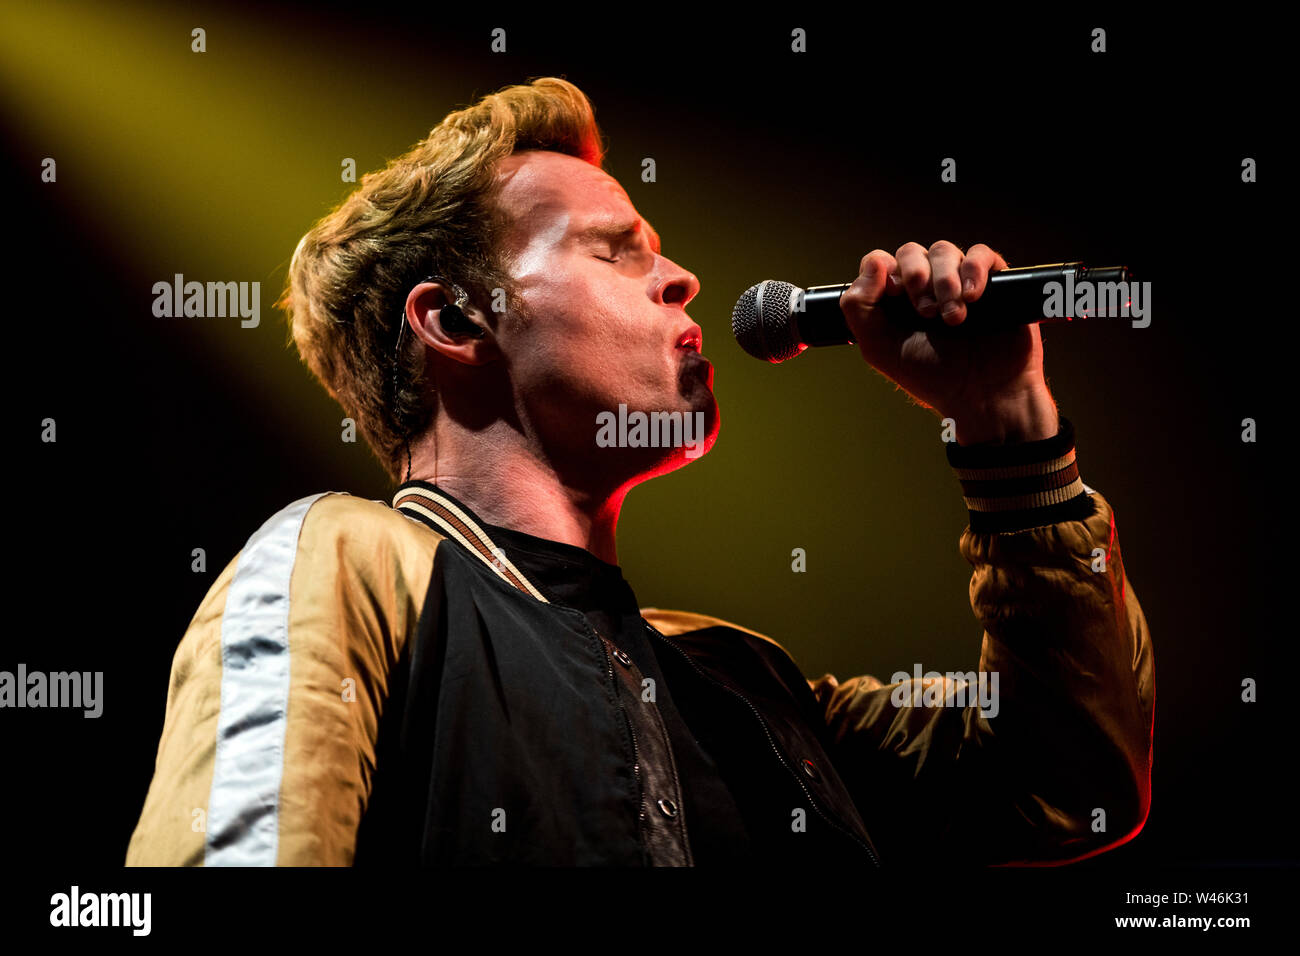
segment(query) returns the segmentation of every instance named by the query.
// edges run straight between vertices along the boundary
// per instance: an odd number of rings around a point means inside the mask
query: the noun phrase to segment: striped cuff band
[[[947,447],[948,459],[960,482],[970,517],[970,530],[975,533],[1007,533],[1072,520],[1083,520],[1094,512],[1094,504],[1080,477],[1076,461],[1073,425],[1061,416],[1058,434],[1048,439],[1002,446],[992,445],[964,447],[951,442]]]

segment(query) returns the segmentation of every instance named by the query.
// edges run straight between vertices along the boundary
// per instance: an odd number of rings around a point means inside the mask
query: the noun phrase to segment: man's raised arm
[[[810,682],[833,740],[834,758],[886,863],[932,862],[934,852],[975,863],[1067,862],[1111,848],[1136,835],[1149,811],[1154,682],[1152,645],[1142,610],[1125,573],[1113,511],[1103,496],[1082,485],[1075,462],[1072,426],[1066,419],[1055,438],[1005,447],[948,448],[971,509],[971,525],[960,538],[961,553],[975,567],[970,584],[970,604],[985,630],[979,667],[986,695],[958,680],[909,678],[886,685],[868,675],[840,683],[830,674]]]

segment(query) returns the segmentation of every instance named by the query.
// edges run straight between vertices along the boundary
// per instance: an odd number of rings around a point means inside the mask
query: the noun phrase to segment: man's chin
[[[611,412],[600,417],[601,429],[597,437],[597,447],[609,449],[624,459],[627,470],[640,474],[635,483],[678,469],[708,453],[716,441],[720,426],[720,414],[716,400],[710,391],[704,390],[693,395],[691,401],[670,411],[628,410],[626,404],[616,413]]]
[[[703,401],[697,401],[691,412],[687,413],[691,422],[690,427],[683,430],[683,440],[681,446],[673,449],[671,469],[677,468],[696,460],[709,452],[715,443],[720,430],[720,411],[715,398],[711,391],[706,393]]]

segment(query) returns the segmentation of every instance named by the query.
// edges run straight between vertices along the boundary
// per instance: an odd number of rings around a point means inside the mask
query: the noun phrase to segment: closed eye
[[[608,257],[596,255],[594,257],[603,261],[614,263],[618,262],[620,260],[616,257]]]

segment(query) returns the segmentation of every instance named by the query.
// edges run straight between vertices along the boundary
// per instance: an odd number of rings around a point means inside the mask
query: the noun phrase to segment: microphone
[[[749,288],[737,302],[732,315],[732,331],[741,347],[751,356],[776,364],[796,356],[807,348],[854,343],[839,301],[851,284],[813,286],[805,290],[783,281],[767,280]],[[929,321],[916,312],[906,294],[885,295],[878,305],[889,319],[906,327],[944,329],[958,334],[974,322],[977,328],[987,328],[992,324],[1008,326],[1049,321],[1070,321],[1090,315],[1045,316],[1048,297],[1044,286],[1051,281],[1061,283],[1066,311],[1073,308],[1075,285],[1087,281],[1093,283],[1126,283],[1118,287],[1126,300],[1131,272],[1126,266],[1090,268],[1078,261],[992,271],[980,300],[967,305],[967,319],[957,327],[946,326],[939,317]]]

